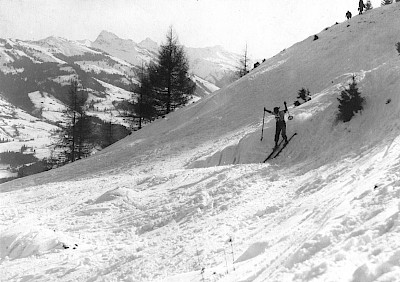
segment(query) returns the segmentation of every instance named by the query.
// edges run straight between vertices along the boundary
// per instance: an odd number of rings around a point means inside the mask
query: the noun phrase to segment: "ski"
[[[282,151],[287,145],[294,136],[298,134],[296,133],[295,133],[288,139],[288,143],[287,141],[284,145],[277,153],[273,158],[273,159],[279,156],[279,155]]]
[[[270,159],[273,159],[277,157],[280,153],[287,145],[289,142],[297,133],[294,133],[288,140],[287,144],[286,142],[281,148],[281,146],[284,141],[282,139],[279,143],[278,146],[273,149],[273,150],[263,162],[264,163]]]
[[[272,151],[263,162],[265,163],[265,162],[271,158],[274,153],[278,151],[279,148],[283,142],[283,140],[281,140],[278,145],[279,146],[274,147]]]

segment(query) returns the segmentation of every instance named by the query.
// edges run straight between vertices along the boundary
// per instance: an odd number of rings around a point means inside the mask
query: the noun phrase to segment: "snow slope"
[[[66,109],[65,104],[60,101],[49,94],[45,92],[36,91],[28,94],[30,98],[36,109],[41,110],[41,115],[43,118],[53,122],[60,121],[64,121],[63,113]]]
[[[48,157],[49,147],[52,142],[52,131],[56,130],[58,127],[41,120],[14,106],[7,102],[0,96],[0,107],[1,111],[0,118],[0,139],[8,141],[0,144],[0,152],[11,151],[19,152],[23,145],[33,148],[36,152],[36,157],[41,158]],[[53,100],[47,95],[43,94],[44,107],[48,107]],[[46,115],[50,116],[59,114],[55,111],[49,110],[46,108]],[[32,93],[33,95],[40,94],[38,93]],[[39,100],[35,100],[39,103]]]
[[[354,17],[347,22],[332,26],[318,34],[318,40],[311,36],[269,59],[243,78],[191,105],[160,119],[91,157],[57,169],[0,185],[0,272],[7,281],[330,281],[399,281],[400,273],[400,95],[400,58],[394,46],[400,39],[400,4],[394,4]],[[288,123],[288,133],[298,133],[278,158],[265,164],[261,163],[273,146],[274,122],[272,117],[266,115],[262,141],[260,141],[264,106],[270,109],[286,100],[290,104],[303,86],[311,90],[312,100],[289,111],[295,118]],[[359,88],[367,102],[362,113],[357,115],[348,123],[336,123],[337,97],[351,79],[352,75],[356,76]]]

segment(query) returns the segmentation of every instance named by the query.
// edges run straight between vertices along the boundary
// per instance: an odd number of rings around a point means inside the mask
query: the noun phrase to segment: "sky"
[[[94,41],[102,30],[110,31],[122,38],[139,42],[148,37],[159,43],[163,42],[168,29],[172,24],[181,44],[190,47],[203,47],[221,45],[227,50],[243,54],[247,43],[249,55],[254,58],[267,58],[337,22],[344,22],[346,10],[352,12],[353,16],[357,14],[358,0],[282,0],[278,1],[264,0],[103,0],[0,0],[0,38],[15,38],[25,40],[38,40],[52,35],[74,40],[88,39]],[[380,7],[380,0],[371,0],[374,9]]]

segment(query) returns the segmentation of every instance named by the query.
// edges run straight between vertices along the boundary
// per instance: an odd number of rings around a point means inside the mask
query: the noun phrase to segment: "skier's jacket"
[[[273,113],[275,117],[277,123],[285,123],[285,119],[284,118],[286,110],[280,110],[282,111],[278,111],[278,113]]]

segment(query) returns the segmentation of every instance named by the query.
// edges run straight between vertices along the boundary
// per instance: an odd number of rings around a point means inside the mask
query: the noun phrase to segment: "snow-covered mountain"
[[[222,46],[213,46],[215,47],[201,48],[185,48],[188,55],[190,67],[191,71],[200,77],[220,87],[221,88],[228,85],[234,81],[235,77],[235,73],[237,70],[238,64],[241,55],[226,51]]]
[[[240,59],[240,55],[225,50],[220,46],[214,46],[216,47],[197,48],[185,47],[186,52],[189,60],[190,70],[193,74],[216,85],[220,88],[228,85],[233,81],[234,75]],[[110,32],[102,31],[95,41],[90,45],[104,51],[112,55],[123,59],[139,67],[144,63],[148,63],[153,60],[156,60],[159,47],[157,43],[148,38],[137,44],[133,41],[129,39],[122,39]]]
[[[131,94],[129,90],[131,83],[136,81],[135,74],[136,67],[122,60],[87,46],[87,42],[78,42],[56,37],[51,37],[38,41],[25,41],[13,39],[0,39],[0,97],[3,101],[0,105],[1,112],[3,112],[1,128],[4,134],[3,139],[7,141],[0,144],[0,151],[19,151],[24,145],[34,149],[38,158],[49,157],[54,135],[59,123],[64,120],[63,113],[70,83],[70,80],[78,76],[89,97],[87,102],[90,107],[89,114],[108,121],[111,111],[114,116],[118,116],[118,111],[115,106],[119,101],[130,98]],[[38,121],[47,125],[47,132],[43,135],[40,130],[31,130]],[[114,122],[127,125],[123,118],[114,118]],[[6,114],[11,107],[15,113],[24,113],[16,115]],[[11,126],[13,130],[7,130]]]
[[[400,4],[392,4],[354,17],[350,20],[330,27],[294,45],[266,61],[253,71],[239,80],[193,104],[168,115],[91,157],[60,168],[0,185],[0,266],[3,280],[12,281],[30,280],[47,281],[276,281],[399,281],[400,273],[400,114],[400,57],[395,45],[400,41]],[[288,134],[298,133],[277,158],[266,163],[261,163],[273,147],[275,124],[273,116],[266,116],[263,123],[263,107],[270,109],[286,101],[291,105],[302,86],[310,89],[312,100],[288,111],[295,118],[288,122]],[[357,85],[366,102],[364,110],[347,123],[336,122],[339,94],[351,81],[352,76],[356,77]]]
[[[121,39],[116,35],[110,32],[102,31],[94,42],[92,42],[91,46],[104,51],[112,55],[122,59],[136,66],[140,66],[144,63],[148,63],[156,58],[158,49],[157,44],[149,39],[147,39],[141,44],[136,44],[133,40],[129,39]],[[149,49],[146,47],[150,47]]]

